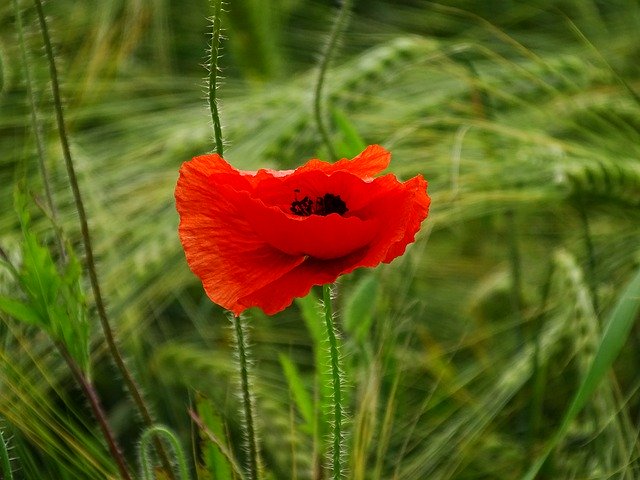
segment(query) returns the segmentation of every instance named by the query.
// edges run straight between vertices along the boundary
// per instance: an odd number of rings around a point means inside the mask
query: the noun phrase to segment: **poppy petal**
[[[374,180],[365,180],[348,172],[340,171],[329,174],[318,171],[309,171],[304,173],[280,178],[273,177],[265,179],[255,186],[254,196],[262,200],[265,204],[278,207],[285,212],[290,213],[294,201],[307,197],[313,200],[323,197],[327,193],[337,196],[344,202],[347,210],[344,214],[345,217],[360,216],[353,213],[379,195],[400,185],[397,179],[392,175],[387,175]]]
[[[389,248],[383,262],[388,263],[395,258],[404,254],[407,245],[413,242],[422,222],[428,215],[430,204],[430,198],[427,194],[427,183],[421,175],[419,175],[404,183],[408,196],[407,200],[404,204],[405,208],[403,225],[399,230],[401,234],[396,236],[396,240]]]
[[[198,157],[198,161],[183,164],[175,193],[177,209],[180,216],[179,234],[190,269],[201,279],[205,290],[211,300],[238,315],[248,307],[239,303],[239,298],[274,281],[304,261],[304,257],[288,255],[276,249],[257,236],[248,219],[244,218],[235,201],[240,196],[246,196],[246,192],[238,191],[225,184],[212,185],[211,179],[227,177],[228,172],[222,175],[208,175],[220,165],[211,165],[210,159]]]
[[[372,177],[379,173],[389,166],[391,153],[379,145],[370,145],[362,152],[351,160],[344,158],[334,163],[327,162],[316,159],[311,160],[301,167],[297,168],[292,175],[310,171],[321,171],[326,173],[330,173],[340,171],[347,171],[362,178]]]
[[[385,189],[379,185],[373,190],[379,193],[370,201],[353,213],[361,218],[384,218],[384,228],[380,229],[379,233],[371,243],[367,253],[360,261],[362,267],[373,267],[382,262],[388,263],[398,256],[403,254],[408,244],[413,242],[423,220],[427,217],[430,200],[426,192],[427,183],[420,175],[404,183],[400,183],[392,176],[385,176],[377,179],[372,183],[384,182]]]
[[[379,230],[379,222],[375,220],[362,220],[356,217],[344,217],[334,213],[325,216],[313,215],[305,217],[296,216],[283,212],[279,207],[270,207],[261,202],[244,197],[238,206],[242,212],[244,217],[250,219],[251,226],[259,237],[275,248],[290,255],[297,256],[301,255],[321,259],[333,259],[345,256],[368,245]]]
[[[181,167],[180,171],[196,171],[205,176],[216,174],[230,174],[240,176],[241,172],[232,166],[227,162],[218,154],[206,154],[204,155],[196,156],[191,160],[183,163]]]
[[[313,286],[333,283],[342,274],[351,272],[359,266],[359,259],[363,257],[363,252],[355,252],[354,254],[336,260],[328,261],[318,260],[309,258],[304,262],[266,286],[241,299],[242,302],[248,305],[258,305],[268,316],[286,309],[292,302],[294,298],[306,296]]]

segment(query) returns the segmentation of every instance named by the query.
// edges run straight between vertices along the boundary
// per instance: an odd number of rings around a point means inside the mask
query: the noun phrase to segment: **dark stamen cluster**
[[[292,203],[290,209],[293,214],[300,216],[320,215],[325,216],[335,212],[342,215],[348,211],[345,202],[341,199],[339,195],[335,195],[328,193],[321,197],[316,197],[315,201],[307,196],[300,200],[296,198]],[[296,194],[300,191],[296,190]]]

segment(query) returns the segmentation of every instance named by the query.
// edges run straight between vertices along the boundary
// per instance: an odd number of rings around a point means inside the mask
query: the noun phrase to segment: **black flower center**
[[[296,198],[292,203],[290,209],[293,214],[300,216],[320,215],[325,216],[335,212],[342,215],[348,211],[345,202],[341,199],[339,195],[328,193],[321,197],[317,197],[313,200],[307,196],[300,200],[297,197],[298,190],[296,188]]]

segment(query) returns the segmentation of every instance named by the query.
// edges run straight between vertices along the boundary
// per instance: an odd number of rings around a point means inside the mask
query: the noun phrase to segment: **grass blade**
[[[612,365],[626,341],[640,308],[640,268],[635,275],[619,299],[611,314],[603,333],[601,341],[592,363],[576,393],[556,433],[549,442],[542,454],[530,468],[522,480],[533,480],[542,467],[548,457],[553,450],[564,437],[571,423],[585,406],[605,375]]]
[[[280,354],[279,359],[294,400],[299,411],[306,423],[306,427],[313,432],[314,418],[314,407],[312,398],[307,391],[303,380],[296,366],[290,357],[284,354]]]

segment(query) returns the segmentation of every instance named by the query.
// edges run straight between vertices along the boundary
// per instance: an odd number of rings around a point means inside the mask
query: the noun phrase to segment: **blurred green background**
[[[350,397],[350,479],[520,479],[556,431],[600,344],[604,323],[640,262],[640,6],[633,0],[356,1],[350,21],[328,75],[325,91],[331,138],[345,157],[356,155],[358,141],[382,144],[393,152],[390,170],[404,179],[421,172],[428,180],[433,209],[417,240],[404,257],[371,271],[359,271],[339,281],[337,301]],[[181,162],[213,149],[213,132],[204,94],[211,8],[205,0],[56,0],[45,5],[55,46],[72,149],[98,255],[98,271],[119,340],[160,421],[178,432],[196,464],[201,459],[186,410],[200,391],[224,418],[231,447],[242,457],[229,322],[223,312],[211,304],[187,266],[178,240],[173,191]],[[239,168],[294,167],[315,156],[326,159],[312,116],[312,95],[320,52],[337,13],[337,2],[310,0],[231,0],[225,6],[220,96],[226,159]],[[0,428],[9,434],[18,478],[98,479],[114,471],[70,376],[47,338],[0,313]],[[282,354],[293,362],[310,395],[314,376],[314,343],[306,324],[314,319],[308,302],[301,302],[271,319],[254,310],[250,317],[258,414],[264,461],[274,479],[313,478],[313,442],[283,370]],[[632,327],[617,362],[545,464],[539,479],[640,479],[638,430],[640,329]],[[27,168],[35,230],[43,243],[53,245],[53,228],[36,204],[43,197],[13,7],[5,0],[0,5],[0,246],[16,264],[20,264],[20,229],[12,198],[19,163]],[[79,243],[77,220],[57,139],[46,63],[32,3],[20,1],[41,126],[62,229],[73,244]],[[117,433],[133,458],[140,427],[105,350],[96,321],[93,339],[94,378]],[[0,294],[17,295],[9,274],[0,268]]]

